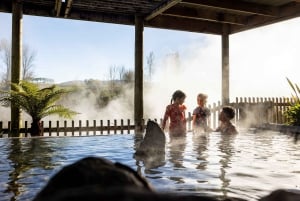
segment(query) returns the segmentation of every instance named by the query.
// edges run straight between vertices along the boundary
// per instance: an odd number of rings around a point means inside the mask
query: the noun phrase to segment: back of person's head
[[[229,106],[224,106],[222,109],[222,110],[225,114],[227,117],[228,118],[231,120],[232,119],[235,117],[235,111],[233,107]]]
[[[176,90],[173,94],[172,96],[171,103],[177,99],[180,99],[186,97],[186,96],[184,92],[180,90]]]
[[[202,100],[209,98],[208,97],[208,95],[203,93],[199,93],[197,97],[198,98]]]

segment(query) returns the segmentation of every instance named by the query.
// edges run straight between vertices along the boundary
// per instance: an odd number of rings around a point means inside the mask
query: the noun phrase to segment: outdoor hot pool
[[[122,134],[87,137],[55,137],[33,138],[0,138],[0,200],[11,200],[16,201],[31,200],[50,178],[64,166],[72,163],[86,156],[93,156],[104,157],[114,162],[118,161],[131,167],[144,175],[157,191],[214,196],[222,199],[227,197],[236,197],[248,200],[256,200],[278,188],[300,189],[300,143],[295,143],[292,137],[278,132],[257,132],[246,131],[234,136],[227,136],[212,132],[206,137],[193,136],[190,132],[186,138],[179,140],[167,140],[165,155],[158,158],[151,163],[138,161],[133,157],[135,144],[134,134]]]

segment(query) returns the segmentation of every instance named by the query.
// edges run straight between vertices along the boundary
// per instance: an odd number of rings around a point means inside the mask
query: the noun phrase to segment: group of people
[[[201,93],[197,97],[197,107],[193,110],[192,117],[192,125],[194,133],[209,132],[215,131],[224,134],[237,134],[238,132],[234,126],[231,121],[235,116],[235,110],[230,106],[223,106],[223,107],[219,115],[219,119],[220,123],[219,127],[215,130],[211,129],[208,125],[208,119],[210,116],[210,110],[206,106],[208,95]],[[184,103],[186,96],[184,92],[180,90],[176,90],[172,95],[171,102],[166,108],[161,126],[164,131],[169,119],[169,132],[170,136],[185,136],[186,132],[187,132],[186,127],[186,121],[185,110],[187,109]]]

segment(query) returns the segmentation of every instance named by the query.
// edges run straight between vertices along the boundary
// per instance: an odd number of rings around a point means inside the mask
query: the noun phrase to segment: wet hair
[[[203,99],[207,99],[208,97],[208,95],[207,94],[199,93],[197,96],[197,98],[199,98],[203,100]]]
[[[229,106],[224,106],[222,109],[222,110],[225,114],[230,120],[234,118],[235,116],[235,111],[233,107]]]
[[[172,96],[171,103],[172,104],[177,98],[180,99],[187,96],[185,94],[184,92],[180,90],[176,90],[173,94]]]

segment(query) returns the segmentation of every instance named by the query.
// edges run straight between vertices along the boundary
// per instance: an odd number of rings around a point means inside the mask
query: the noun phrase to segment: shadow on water
[[[142,168],[144,168],[144,173],[147,174],[158,174],[163,173],[160,171],[156,169],[158,168],[165,165],[166,161],[165,160],[165,148],[163,147],[160,149],[147,151],[149,152],[145,154],[134,154],[133,158],[136,160],[137,172],[142,175]],[[134,148],[135,152],[137,151],[141,144],[143,140],[143,137],[141,136],[135,136],[134,139]]]
[[[8,150],[9,150],[7,158],[11,166],[8,176],[7,188],[3,191],[6,193],[12,195],[11,201],[17,200],[18,196],[26,194],[28,192],[26,188],[33,188],[29,185],[35,186],[35,182],[32,178],[27,179],[40,172],[34,172],[37,168],[42,169],[46,169],[53,168],[52,159],[51,153],[53,153],[52,147],[48,145],[47,142],[36,138],[20,139],[22,138],[12,138],[10,141],[10,148],[8,145]]]

